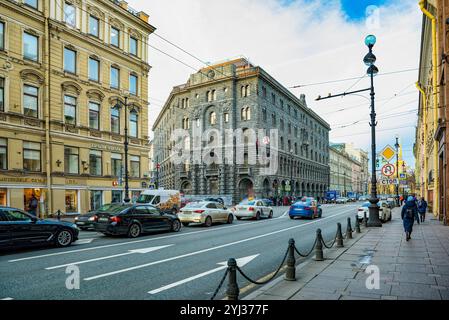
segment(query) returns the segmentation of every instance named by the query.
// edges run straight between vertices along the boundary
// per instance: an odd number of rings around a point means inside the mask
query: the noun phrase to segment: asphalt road
[[[313,220],[291,220],[286,213],[289,207],[275,207],[274,218],[257,221],[249,220],[235,220],[232,225],[222,224],[207,228],[197,225],[185,227],[178,233],[160,233],[143,236],[137,239],[130,239],[122,237],[107,237],[94,232],[81,231],[80,240],[68,248],[46,248],[0,253],[0,299],[86,299],[188,299],[199,300],[210,299],[225,271],[225,263],[229,258],[244,259],[239,261],[246,262],[242,269],[253,280],[262,279],[277,269],[285,253],[290,238],[294,238],[300,252],[307,252],[314,243],[316,229],[320,228],[326,242],[334,238],[337,222],[341,223],[345,232],[347,217],[351,217],[353,222],[359,202],[343,205],[323,205],[323,218]],[[256,288],[239,275],[238,280],[242,297]],[[79,272],[79,289],[67,289],[66,282],[77,285],[72,265],[77,265]],[[226,285],[224,285],[215,299],[223,299]]]

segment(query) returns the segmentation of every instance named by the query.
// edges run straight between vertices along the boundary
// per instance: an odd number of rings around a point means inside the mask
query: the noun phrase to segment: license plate
[[[98,221],[103,222],[107,222],[109,219],[105,217],[101,217],[101,219],[100,217]]]
[[[78,225],[84,225],[86,223],[84,222],[77,222]]]
[[[181,213],[186,214],[191,214],[191,211],[184,211]]]

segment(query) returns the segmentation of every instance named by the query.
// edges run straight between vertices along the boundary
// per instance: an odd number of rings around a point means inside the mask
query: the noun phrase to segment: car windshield
[[[107,209],[100,211],[103,212],[114,215],[120,213],[126,209],[132,207],[132,204],[111,204]]]
[[[363,204],[362,207],[369,207],[370,203],[368,202],[367,202]]]
[[[141,194],[137,200],[136,199],[136,203],[151,203],[151,202],[155,196],[156,195]]]
[[[254,205],[255,203],[255,201],[253,200],[251,201],[245,200],[242,201],[238,204],[243,205]]]

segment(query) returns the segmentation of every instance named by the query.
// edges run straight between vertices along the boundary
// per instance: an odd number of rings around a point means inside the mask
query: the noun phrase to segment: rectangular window
[[[6,170],[8,166],[7,165],[7,139],[3,138],[0,138],[0,170]]]
[[[65,193],[65,212],[68,213],[78,213],[78,191],[76,190],[66,190]]]
[[[130,94],[137,95],[138,79],[139,78],[135,75],[131,74],[129,78],[129,88]]]
[[[39,46],[38,44],[39,38],[36,36],[26,32],[24,32],[23,37],[23,53],[24,59],[35,61],[37,62],[39,58],[39,53],[38,55],[39,50]]]
[[[98,38],[99,36],[99,19],[91,15],[89,17],[89,34],[94,36]]]
[[[112,190],[112,198],[111,202],[114,203],[118,203],[122,202],[122,191],[118,190]]]
[[[5,48],[5,24],[2,22],[0,22],[0,50],[4,50]]]
[[[120,40],[119,42],[120,36],[120,30],[117,29],[113,27],[111,27],[111,38],[110,40],[112,45],[118,47],[120,47]]]
[[[102,197],[103,199],[102,194],[103,192],[100,190],[92,190],[90,193],[90,209],[93,210],[98,210],[103,204]]]
[[[138,46],[138,40],[136,38],[132,37],[130,37],[129,51],[131,55],[137,56]]]
[[[138,114],[135,112],[131,112],[130,115],[130,136],[133,137],[137,137],[138,135]]]
[[[120,71],[121,70],[115,67],[111,67],[110,74],[110,87],[112,88],[119,89],[119,84],[120,76],[119,78]]]
[[[65,123],[69,124],[76,125],[76,98],[71,96],[65,95],[64,98],[64,113]]]
[[[229,113],[224,113],[224,122],[227,123],[229,122]]]
[[[76,72],[76,51],[66,48],[64,48],[64,71],[69,72],[75,74]]]
[[[90,175],[101,176],[102,174],[102,152],[98,150],[91,150],[89,156]]]
[[[112,109],[111,110],[111,132],[118,134],[120,134],[120,112],[118,109],[114,108]]]
[[[27,116],[38,118],[38,88],[33,86],[25,85],[24,84],[23,91],[23,98],[24,114]]]
[[[38,0],[24,0],[24,4],[26,4],[26,5],[36,9],[38,9]]]
[[[79,174],[79,149],[75,147],[65,147],[64,150],[64,157],[65,173],[70,174]]]
[[[4,78],[0,78],[0,112],[4,112],[4,107],[5,93],[4,95],[5,87],[5,80]]]
[[[40,172],[41,170],[41,147],[40,143],[28,142],[23,141],[23,169],[27,171]]]
[[[120,154],[115,153],[111,153],[111,159],[112,167],[111,165],[112,171],[112,175],[116,177],[121,177],[122,171],[122,155]]]
[[[97,61],[99,60],[93,58],[89,58],[89,80],[99,82],[100,78],[99,73],[100,75],[100,61]]]
[[[100,105],[96,103],[90,102],[89,103],[89,127],[96,130],[99,130],[100,112]]]
[[[136,177],[136,178],[140,177],[140,160],[139,156],[130,156],[130,176],[132,177]]]
[[[76,25],[76,10],[74,5],[69,3],[65,2],[64,11],[64,21],[70,26],[75,27]]]

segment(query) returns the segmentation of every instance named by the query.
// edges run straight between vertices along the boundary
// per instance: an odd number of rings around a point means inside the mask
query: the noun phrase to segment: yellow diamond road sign
[[[396,155],[396,151],[389,145],[387,145],[380,153],[383,158],[388,162]]]

